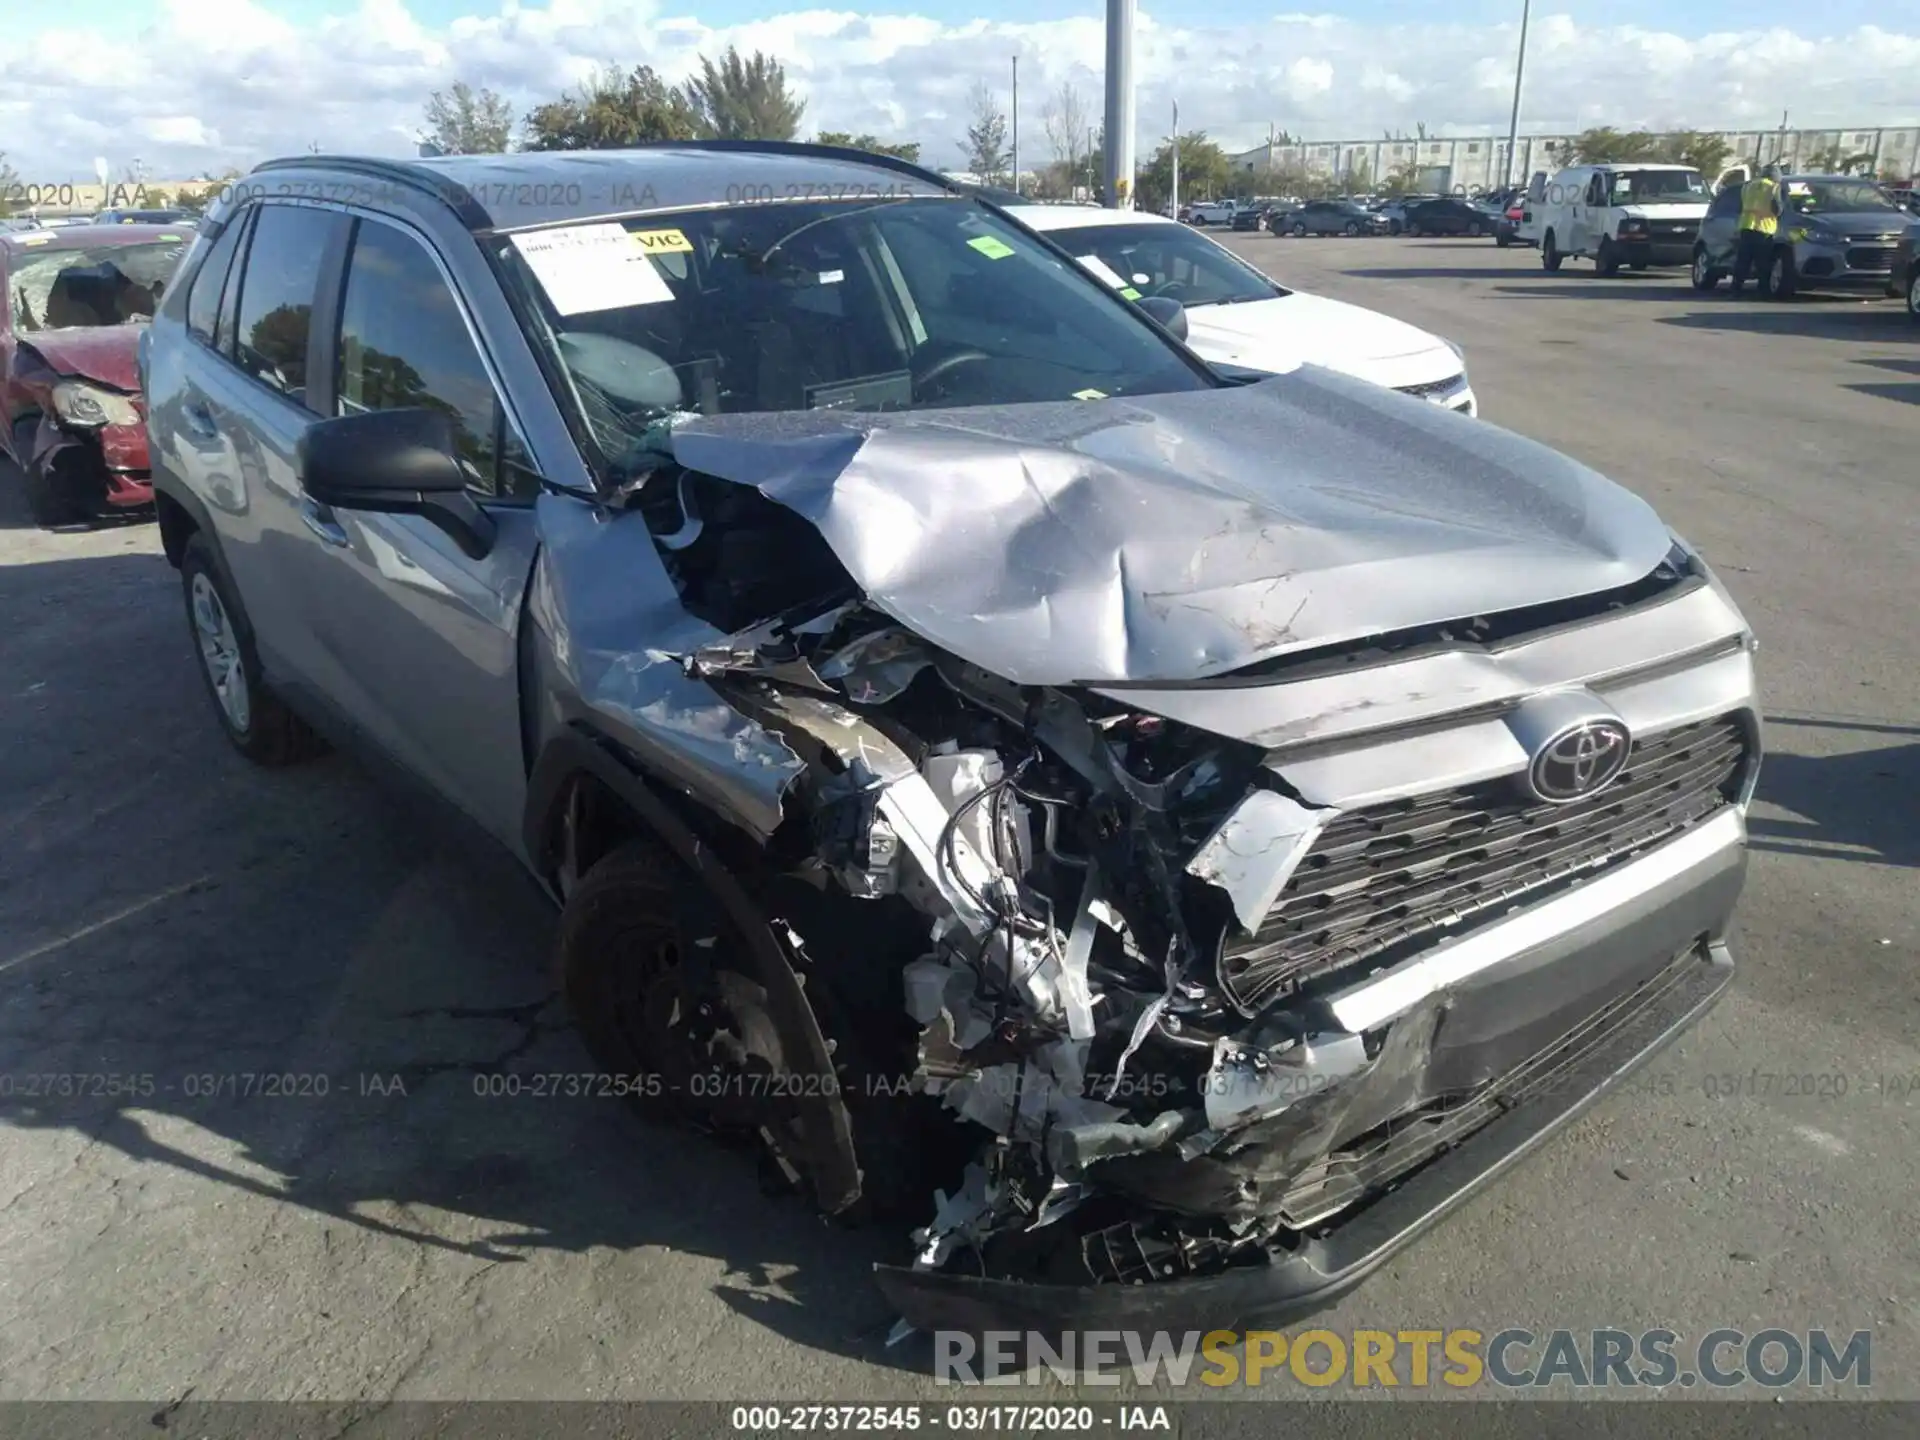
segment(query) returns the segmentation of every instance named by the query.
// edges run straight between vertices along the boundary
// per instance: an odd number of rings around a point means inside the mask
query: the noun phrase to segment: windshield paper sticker
[[[691,253],[694,248],[679,229],[660,229],[632,233],[632,239],[644,251],[649,254],[680,253]]]
[[[1078,257],[1079,263],[1091,273],[1114,288],[1124,288],[1126,281],[1097,255],[1087,254]]]
[[[1087,388],[1073,393],[1073,398],[1081,400],[1095,400],[1109,397],[1106,392],[1093,388]]]
[[[982,236],[967,241],[969,246],[990,259],[1000,259],[1015,254],[1013,249],[995,236]]]
[[[1123,298],[1130,300],[1137,300],[1141,298],[1141,292],[1137,289],[1130,285],[1121,287],[1120,293]]]
[[[570,315],[672,301],[673,294],[649,260],[648,254],[620,224],[605,221],[511,236],[512,240],[560,314]]]

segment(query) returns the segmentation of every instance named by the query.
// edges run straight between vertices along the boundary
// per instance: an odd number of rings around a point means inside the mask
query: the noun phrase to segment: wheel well
[[[163,492],[155,490],[155,511],[164,553],[176,570],[180,567],[187,541],[199,529],[190,512],[179,502]]]

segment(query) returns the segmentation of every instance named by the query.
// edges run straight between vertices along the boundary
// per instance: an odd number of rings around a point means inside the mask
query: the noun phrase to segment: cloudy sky
[[[1020,56],[1024,160],[1043,151],[1039,111],[1045,93],[1071,80],[1098,106],[1104,27],[1102,0],[888,0],[864,11],[788,8],[779,0],[295,0],[87,0],[87,4],[25,4],[9,21],[0,67],[0,149],[22,182],[86,179],[99,155],[120,171],[137,158],[151,177],[177,179],[308,149],[410,154],[426,95],[458,78],[499,90],[519,108],[554,96],[603,63],[649,63],[673,80],[730,43],[779,55],[808,103],[806,125],[920,140],[934,163],[956,163],[970,85],[979,78],[1005,87],[1011,56]],[[1871,0],[1535,0],[1522,128],[1551,131],[1595,123],[1712,128],[1777,125],[1784,107],[1798,126],[1920,123],[1920,7]],[[1290,13],[1255,0],[1141,1],[1136,55],[1142,147],[1166,130],[1169,103],[1179,101],[1183,128],[1204,128],[1231,149],[1264,142],[1269,123],[1317,139],[1361,138],[1424,121],[1435,134],[1505,131],[1521,0],[1345,0],[1338,13]]]

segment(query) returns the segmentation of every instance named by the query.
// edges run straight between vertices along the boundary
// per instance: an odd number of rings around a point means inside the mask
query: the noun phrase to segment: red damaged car
[[[138,373],[138,343],[180,258],[193,236],[190,227],[115,224],[0,234],[0,450],[24,473],[28,508],[37,524],[53,527],[152,505],[144,406]]]

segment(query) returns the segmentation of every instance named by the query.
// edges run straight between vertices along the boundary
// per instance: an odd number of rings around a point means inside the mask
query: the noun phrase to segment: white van
[[[1712,196],[1699,170],[1685,165],[1642,162],[1569,166],[1550,179],[1538,172],[1530,183],[1519,232],[1521,238],[1539,243],[1544,269],[1556,272],[1568,256],[1591,259],[1602,275],[1615,274],[1623,264],[1637,271],[1652,266],[1682,266],[1690,264],[1693,243]]]

